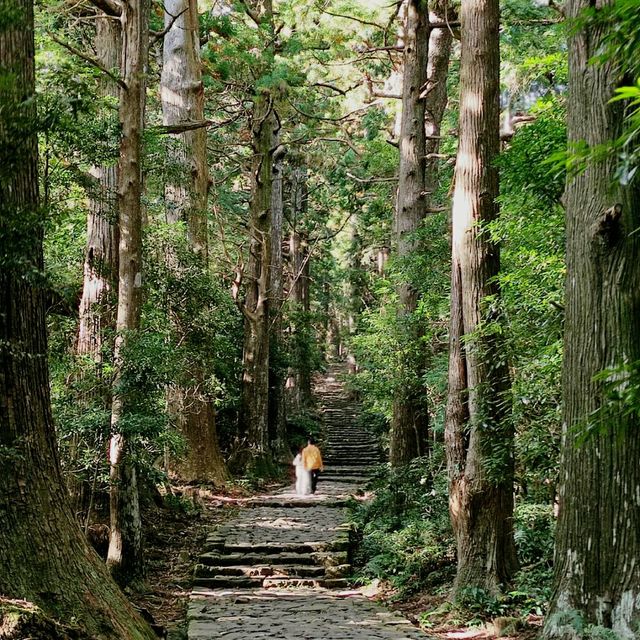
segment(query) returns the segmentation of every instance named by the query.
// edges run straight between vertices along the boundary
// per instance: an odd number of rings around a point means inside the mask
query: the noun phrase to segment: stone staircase
[[[381,452],[376,438],[358,423],[358,405],[346,395],[339,376],[340,368],[332,367],[318,388],[318,394],[322,401],[321,410],[323,418],[325,441],[323,449],[324,471],[321,475],[321,482],[335,483],[350,486],[352,492],[362,488],[373,473],[381,460]]]
[[[374,438],[357,424],[357,404],[346,395],[339,377],[340,367],[333,367],[316,385],[316,394],[321,404],[324,427],[324,437],[322,447],[325,469],[321,475],[316,494],[312,496],[296,496],[292,487],[272,495],[247,500],[236,519],[210,533],[195,570],[194,587],[214,590],[225,589],[303,587],[343,588],[347,586],[346,577],[350,571],[349,555],[350,533],[345,506],[347,498],[363,488],[380,458],[379,448]]]
[[[281,502],[266,502],[261,505],[244,507],[236,520],[210,534],[195,570],[194,586],[213,589],[266,588],[283,587],[312,587],[341,588],[347,586],[345,576],[349,571],[349,526],[344,524],[345,515],[339,503],[325,504],[319,501],[314,506],[297,507],[294,495],[289,506],[279,506]]]

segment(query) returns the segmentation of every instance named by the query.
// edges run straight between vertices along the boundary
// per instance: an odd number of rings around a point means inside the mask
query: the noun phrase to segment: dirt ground
[[[505,640],[536,640],[541,630],[543,618],[532,614],[524,620],[506,617],[493,619],[482,624],[469,625],[460,619],[460,614],[452,610],[448,605],[448,599],[446,595],[418,594],[404,600],[396,600],[394,591],[385,589],[383,585],[379,589],[377,597],[385,601],[395,610],[400,611],[417,626],[421,626],[430,637],[442,640],[491,640],[498,638]],[[425,623],[421,625],[421,618]]]

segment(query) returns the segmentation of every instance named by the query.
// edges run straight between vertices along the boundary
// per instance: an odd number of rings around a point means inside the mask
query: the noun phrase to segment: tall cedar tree
[[[269,457],[269,379],[270,273],[272,253],[272,206],[273,156],[278,143],[280,123],[275,107],[274,90],[264,87],[257,87],[251,115],[251,141],[252,147],[249,255],[244,277],[246,281],[246,298],[242,309],[245,316],[241,413],[241,434],[246,438],[252,454],[256,461]],[[245,3],[246,11],[259,28],[265,30],[265,40],[270,43],[262,54],[269,67],[274,55],[274,23],[272,0],[260,0],[254,3]]]
[[[559,511],[555,556],[555,586],[544,634],[547,638],[573,638],[571,626],[577,612],[587,623],[609,627],[623,640],[640,637],[640,415],[608,397],[604,383],[594,376],[604,370],[640,361],[640,181],[624,186],[615,182],[616,158],[612,156],[587,162],[584,171],[568,179],[566,190],[567,264],[563,377],[563,426],[560,470]],[[617,86],[630,80],[623,77],[624,61],[613,58],[597,64],[591,60],[602,51],[603,41],[611,24],[585,22],[581,12],[593,10],[590,0],[568,0],[566,7],[567,18],[580,20],[569,42],[569,69],[568,130],[569,146],[585,142],[592,148],[608,144],[621,134],[624,114],[623,102],[610,103]],[[585,437],[585,428],[592,426],[593,432]],[[625,386],[625,377],[617,377],[618,383]]]
[[[120,19],[123,43],[121,76],[124,84],[120,102],[120,119],[122,132],[118,170],[119,254],[119,279],[116,327],[117,331],[114,353],[115,374],[114,379],[111,423],[112,433],[110,444],[110,537],[107,564],[119,584],[129,584],[144,575],[142,532],[137,474],[129,436],[121,425],[130,407],[128,395],[123,389],[123,373],[126,345],[133,332],[139,329],[142,304],[142,136],[146,90],[145,73],[148,39],[148,0],[128,0],[121,3]]]
[[[34,96],[35,86],[33,4],[29,0],[14,0],[0,3],[0,53],[2,81],[0,87],[0,210],[2,222],[0,229],[0,506],[0,595],[34,602],[47,614],[65,621],[73,619],[90,637],[100,639],[149,639],[156,637],[133,610],[108,574],[104,565],[85,540],[72,513],[58,460],[50,403],[43,282],[42,213],[38,208],[37,144]]]
[[[79,321],[76,352],[81,357],[90,358],[94,365],[94,374],[100,378],[104,373],[103,364],[107,333],[115,328],[115,315],[118,269],[117,167],[113,164],[93,165],[89,172],[92,178],[89,194],[89,209],[87,213],[87,238],[84,261],[82,294],[79,306]],[[98,60],[105,69],[120,69],[121,46],[120,24],[101,11],[96,18],[95,48]],[[85,527],[90,523],[93,498],[93,492],[86,481],[69,473],[65,476],[76,514],[86,512]],[[119,99],[119,85],[110,77],[103,75],[100,79],[99,93]],[[103,391],[100,401],[107,410],[111,405],[111,393]],[[72,456],[79,452],[79,436],[74,435],[74,445],[71,451]],[[95,397],[86,400],[95,401]]]
[[[283,159],[286,148],[280,144],[273,153],[272,180],[272,220],[270,274],[270,297],[272,301],[270,308],[270,350],[269,391],[269,440],[273,454],[288,461],[288,453],[286,427],[286,413],[284,389],[284,369],[281,363],[283,346],[283,327],[282,316],[284,300],[283,259],[284,210],[283,191]]]
[[[289,243],[289,255],[291,279],[288,286],[290,293],[290,307],[294,314],[290,318],[290,332],[297,354],[293,359],[287,385],[289,403],[294,413],[299,413],[312,406],[311,365],[303,356],[300,346],[309,334],[309,323],[310,299],[309,295],[310,263],[308,234],[303,228],[303,223],[308,207],[307,169],[302,165],[302,156],[298,155],[291,160],[292,167],[289,175],[291,213]]]
[[[498,175],[495,160],[499,150],[499,0],[463,0],[461,8],[461,49],[459,145],[456,163],[453,207],[449,382],[449,393],[445,427],[445,436],[449,478],[451,519],[457,542],[458,562],[455,591],[468,587],[478,587],[494,592],[509,581],[517,566],[513,534],[513,430],[510,417],[508,368],[500,330],[500,295],[496,282],[499,266],[499,250],[482,228],[497,217]]]
[[[425,92],[427,80],[427,63],[429,36],[427,1],[423,0],[408,0],[406,6],[404,35],[402,110],[399,145],[400,153],[399,177],[395,218],[396,245],[398,258],[407,260],[417,250],[416,234],[425,215],[425,163],[426,159],[425,114]],[[404,386],[395,390],[394,394],[390,438],[390,461],[393,466],[400,466],[425,453],[427,438],[428,416],[422,390],[411,372],[407,372],[408,380]],[[399,308],[399,322],[406,325],[412,343],[419,338],[412,329],[414,322],[412,316],[417,307],[418,292],[412,284],[405,281],[398,286]]]
[[[202,81],[197,0],[165,0],[165,28],[169,29],[164,38],[161,90],[163,124],[168,127],[204,123],[204,89]],[[169,152],[172,165],[180,171],[165,187],[166,213],[168,223],[185,222],[189,244],[204,273],[207,267],[208,250],[207,205],[209,186],[206,127],[174,134]],[[202,392],[206,373],[201,365],[195,364],[191,373],[194,379],[194,389],[188,390],[179,387],[171,392],[169,399],[170,408],[187,443],[187,451],[184,457],[174,464],[178,473],[185,481],[210,481],[221,483],[228,479],[228,473],[220,448],[216,428],[216,420],[214,402]],[[179,315],[176,329],[182,338],[189,339],[189,329],[181,326]],[[168,266],[179,271],[181,267],[176,256],[170,256]]]

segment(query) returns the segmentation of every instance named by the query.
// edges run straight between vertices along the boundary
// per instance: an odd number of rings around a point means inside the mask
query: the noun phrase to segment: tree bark
[[[448,99],[447,92],[448,69],[450,60],[453,37],[450,29],[435,28],[430,30],[428,53],[426,94],[425,101],[425,130],[426,134],[425,149],[426,162],[425,167],[425,205],[428,210],[438,186],[439,164],[441,160],[434,155],[439,152],[440,144],[441,125]],[[447,21],[457,21],[457,15],[450,5],[444,0],[435,0],[429,10],[429,22],[442,24]]]
[[[460,91],[460,139],[456,166],[453,211],[451,316],[450,327],[449,396],[445,425],[450,492],[450,513],[457,541],[458,559],[455,593],[466,587],[478,587],[496,593],[502,585],[508,584],[517,565],[513,536],[513,427],[510,420],[508,367],[500,335],[500,293],[495,280],[499,270],[499,250],[483,231],[483,226],[497,216],[498,175],[495,160],[499,150],[499,0],[464,0],[461,10],[462,38]]]
[[[272,200],[273,160],[277,144],[280,122],[275,109],[274,96],[269,89],[259,88],[255,97],[251,117],[252,160],[250,218],[249,223],[250,240],[249,253],[245,275],[247,282],[245,303],[243,309],[245,318],[243,358],[242,398],[240,424],[240,433],[246,438],[254,464],[269,458],[269,381],[270,275],[270,265],[272,257]],[[273,63],[274,52],[273,48],[274,32],[272,0],[257,0],[252,3],[246,3],[245,7],[251,18],[258,21],[271,43],[264,52],[267,71]]]
[[[122,3],[121,23],[123,43],[121,76],[126,86],[121,93],[120,114],[122,133],[118,171],[118,202],[120,237],[119,248],[119,278],[116,329],[117,333],[114,351],[114,376],[111,424],[112,430],[109,453],[110,467],[110,537],[107,565],[117,582],[123,586],[144,576],[142,531],[136,470],[128,438],[120,429],[120,423],[128,409],[128,398],[119,388],[123,378],[124,351],[130,335],[139,329],[142,303],[142,220],[141,191],[142,133],[146,92],[145,71],[148,41],[148,0],[128,0]]]
[[[286,445],[287,441],[284,388],[285,378],[283,334],[282,312],[284,303],[283,286],[283,254],[282,250],[283,240],[284,209],[283,198],[283,165],[284,147],[278,146],[277,133],[274,140],[275,148],[272,171],[272,218],[270,280],[270,297],[273,302],[270,308],[270,333],[269,410],[269,438],[272,451],[277,458],[284,458],[288,464],[289,452]]]
[[[93,166],[90,172],[95,180],[94,189],[90,194],[87,222],[87,242],[84,266],[83,290],[79,310],[79,327],[76,351],[79,355],[91,356],[97,363],[101,362],[104,328],[113,328],[114,321],[115,293],[117,289],[118,259],[117,190],[117,166],[113,165]],[[95,43],[97,58],[106,69],[120,69],[121,43],[120,24],[103,14],[97,18]],[[102,90],[104,95],[119,97],[119,86],[108,77],[102,79]]]
[[[2,20],[0,28],[0,57],[3,77],[0,86],[0,158],[12,157],[12,163],[3,165],[0,183],[0,322],[0,532],[0,593],[7,598],[28,600],[38,605],[46,614],[64,622],[73,619],[91,637],[101,639],[150,639],[155,636],[134,611],[109,576],[104,566],[85,540],[72,513],[60,469],[50,403],[45,319],[42,240],[43,234],[42,213],[38,210],[37,139],[36,135],[33,5],[29,0],[15,0],[10,21]]]
[[[169,29],[164,37],[161,95],[164,125],[169,126],[204,120],[204,97],[199,50],[199,29],[197,0],[165,0],[165,27]],[[205,127],[171,136],[170,159],[174,169],[178,170],[178,179],[170,181],[165,188],[167,223],[186,222],[188,242],[203,272],[207,269],[208,241],[207,218],[207,202],[210,179],[207,158],[207,136]],[[194,379],[192,388],[173,389],[169,396],[169,410],[176,420],[187,445],[185,457],[173,464],[174,469],[184,481],[207,481],[221,484],[230,478],[220,448],[216,428],[214,400],[198,390],[204,386],[206,372],[202,366],[195,364],[191,373]],[[189,339],[188,330],[177,327],[181,339]],[[182,267],[174,256],[170,267],[179,271]]]
[[[407,261],[416,252],[418,245],[416,235],[425,214],[425,96],[429,35],[427,3],[420,0],[406,0],[404,35],[402,109],[399,142],[400,156],[399,177],[395,219],[396,251],[399,261]],[[400,377],[394,391],[390,438],[390,461],[393,468],[404,465],[426,452],[428,417],[426,404],[414,363],[407,363],[408,354],[420,349],[417,344],[418,336],[413,315],[417,307],[418,293],[412,282],[404,281],[397,286],[399,302],[398,319],[402,345],[401,350]]]
[[[117,219],[117,165],[92,166],[90,173],[94,180],[89,193],[89,208],[87,216],[87,241],[85,253],[82,296],[79,307],[79,324],[76,351],[77,355],[89,358],[95,363],[96,374],[101,380],[103,376],[103,355],[108,346],[105,342],[106,332],[115,328],[115,312],[117,301],[118,253],[119,237]],[[106,69],[120,69],[121,45],[120,24],[101,13],[96,20],[96,34],[95,39],[96,57]],[[92,488],[86,480],[68,473],[66,478],[75,513],[86,512],[85,527],[89,524]],[[119,98],[119,86],[111,79],[104,75],[101,81],[101,94]],[[79,437],[74,435],[70,448],[69,468],[73,468],[78,455]],[[99,393],[105,409],[111,406],[111,394],[105,389],[109,386],[106,380]],[[97,443],[102,456],[103,443]]]
[[[242,431],[246,436],[253,455],[259,458],[268,454],[269,436],[268,424],[269,368],[269,293],[270,277],[272,218],[272,168],[275,137],[280,125],[274,109],[272,96],[265,91],[256,97],[252,117],[252,137],[253,151],[252,174],[252,193],[250,209],[250,240],[249,255],[246,275],[248,279],[245,306],[245,328],[243,358],[242,411]]]
[[[640,420],[637,410],[628,411],[608,396],[602,382],[593,378],[601,371],[640,361],[640,235],[640,185],[637,180],[627,187],[614,182],[618,159],[612,154],[604,159],[588,161],[584,171],[568,178],[565,197],[567,232],[567,271],[565,297],[566,310],[563,373],[563,423],[560,466],[559,513],[556,538],[554,590],[543,636],[547,638],[576,638],[570,622],[578,615],[587,623],[612,629],[618,639],[631,640],[640,634]],[[608,25],[581,22],[569,39],[569,64],[568,131],[569,145],[585,142],[592,148],[608,144],[621,134],[624,112],[623,103],[609,103],[617,86],[624,82],[624,61],[615,58],[593,64],[592,58],[600,53]],[[566,6],[567,19],[574,20],[594,5],[587,0],[569,0]],[[593,427],[591,434],[584,435],[589,426]],[[621,387],[627,383],[618,377]]]
[[[290,300],[293,317],[291,324],[291,335],[293,343],[293,360],[289,386],[289,397],[292,410],[297,414],[312,406],[311,371],[310,364],[305,356],[304,347],[309,337],[310,328],[308,315],[310,310],[309,287],[310,268],[308,239],[303,227],[308,201],[307,174],[305,167],[294,166],[291,173],[291,230],[289,240],[289,251],[291,266]]]

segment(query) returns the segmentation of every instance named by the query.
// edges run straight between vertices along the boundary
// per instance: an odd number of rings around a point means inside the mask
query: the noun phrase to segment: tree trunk
[[[242,402],[242,432],[246,435],[253,457],[262,458],[268,454],[269,436],[268,423],[269,367],[269,298],[272,220],[272,167],[276,136],[280,124],[274,109],[272,96],[266,91],[255,97],[252,121],[253,162],[252,167],[252,193],[250,209],[250,245],[246,276],[248,280],[245,307],[245,327],[243,361]]]
[[[429,35],[427,4],[421,0],[407,0],[405,16],[404,37],[402,111],[399,142],[400,154],[399,178],[396,207],[395,224],[397,257],[401,261],[408,261],[416,251],[418,244],[416,235],[425,214],[425,90],[427,78],[427,62]],[[413,315],[417,307],[418,293],[412,283],[405,281],[398,285],[399,308],[398,315],[402,344],[400,351],[400,376],[394,392],[390,439],[390,462],[393,467],[405,465],[415,458],[425,453],[427,438],[428,418],[424,393],[417,375],[417,363],[407,362],[408,354],[419,350]]]
[[[453,37],[450,29],[445,28],[431,29],[429,37],[427,72],[427,82],[425,102],[425,130],[426,134],[425,149],[426,162],[425,167],[425,206],[428,211],[432,198],[438,186],[439,163],[442,162],[435,155],[439,152],[440,144],[441,124],[448,99],[447,92],[448,69],[450,60]],[[457,15],[450,5],[444,0],[438,0],[432,3],[429,13],[429,21],[433,23],[442,23],[457,20]]]
[[[122,377],[125,344],[132,333],[139,329],[142,301],[142,242],[141,169],[142,137],[145,97],[145,72],[148,38],[148,0],[128,0],[122,3],[121,19],[123,39],[122,62],[122,78],[127,87],[121,92],[120,117],[122,132],[118,170],[118,204],[120,233],[119,252],[119,279],[116,327],[117,333],[114,352],[114,376],[112,410],[112,435],[109,452],[111,488],[110,495],[111,528],[107,564],[115,579],[122,585],[138,580],[144,573],[141,518],[135,465],[127,436],[120,429],[120,423],[128,409],[128,398],[119,389]]]
[[[293,315],[291,326],[291,333],[293,344],[293,360],[289,388],[290,403],[294,412],[299,413],[310,407],[312,403],[311,374],[310,364],[305,351],[310,335],[309,313],[310,309],[309,288],[309,246],[306,232],[302,230],[308,202],[307,175],[305,167],[297,166],[292,169],[291,182],[291,198],[292,226],[289,241],[289,251],[291,266],[290,298]]]
[[[79,307],[79,326],[76,347],[76,355],[91,358],[95,364],[97,377],[102,378],[103,355],[106,348],[105,333],[115,328],[115,316],[118,268],[117,183],[117,169],[114,165],[92,166],[90,173],[94,180],[90,192],[82,295]],[[95,46],[98,60],[108,69],[120,68],[121,44],[120,25],[109,16],[102,14],[96,20]],[[75,514],[86,512],[85,527],[89,524],[92,487],[85,480],[68,473],[66,478]],[[119,86],[105,75],[101,80],[101,92],[105,95],[119,98]],[[73,468],[78,453],[79,437],[73,435],[70,450],[69,468]],[[105,391],[109,383],[105,383],[100,393],[105,409],[111,406],[111,394]],[[101,457],[104,447],[98,442]]]
[[[273,162],[281,123],[275,109],[273,92],[265,88],[257,89],[251,116],[252,161],[250,214],[249,227],[250,238],[249,253],[245,275],[247,281],[246,296],[243,312],[245,317],[240,429],[241,435],[245,436],[254,462],[259,464],[269,459],[269,372],[270,287],[271,283],[270,266],[272,255],[272,198]],[[266,64],[263,73],[269,73],[273,65],[274,50],[273,45],[275,38],[272,0],[256,0],[245,3],[245,9],[254,21],[259,23],[270,43],[262,54]]]
[[[283,163],[284,147],[277,145],[277,134],[273,139],[276,147],[273,158],[272,177],[272,229],[271,238],[270,297],[273,303],[270,307],[270,334],[269,407],[269,438],[272,451],[277,458],[282,458],[289,462],[289,452],[286,445],[287,441],[284,389],[285,375],[282,329],[282,315],[284,302],[283,289],[283,227],[284,219],[283,196]]]
[[[91,356],[98,364],[101,360],[104,329],[113,327],[118,268],[117,183],[117,167],[113,165],[93,166],[90,172],[95,180],[89,201],[89,210],[87,218],[87,243],[85,256],[83,289],[79,312],[79,327],[76,351],[79,355]],[[103,14],[97,18],[95,43],[98,60],[108,69],[120,69],[121,45],[120,24]],[[117,84],[105,76],[102,81],[103,93],[117,98],[120,92]]]
[[[199,49],[199,29],[197,0],[165,0],[165,27],[170,29],[164,36],[163,65],[161,80],[161,94],[164,126],[204,120],[204,88],[202,82]],[[209,186],[209,174],[207,158],[207,137],[205,127],[173,136],[169,154],[174,170],[178,169],[178,178],[165,186],[165,199],[168,223],[185,222],[189,244],[198,260],[203,271],[207,269],[208,237],[206,212]],[[175,388],[169,396],[169,411],[175,418],[187,445],[186,457],[175,462],[174,469],[184,481],[206,481],[223,484],[229,477],[219,444],[216,428],[214,400],[198,391],[204,384],[206,372],[202,366],[195,365],[191,373],[194,379],[193,389]],[[189,340],[188,330],[178,328],[179,337]],[[174,258],[172,267],[180,271],[181,267]]]
[[[0,232],[0,353],[0,506],[0,593],[6,598],[34,601],[48,615],[65,622],[73,619],[93,639],[150,639],[155,636],[132,609],[84,538],[73,516],[60,469],[50,405],[43,282],[42,215],[38,208],[37,144],[35,104],[33,6],[29,0],[15,0],[10,21],[0,21],[0,57],[5,75],[0,86],[0,158],[12,157],[12,164],[4,164],[0,190],[0,217],[3,222]]]
[[[618,160],[612,153],[605,159],[588,161],[584,171],[568,179],[566,193],[567,251],[566,308],[563,372],[563,421],[559,497],[560,508],[556,536],[554,592],[543,636],[547,638],[577,638],[570,624],[579,616],[587,623],[612,629],[623,640],[640,637],[640,421],[636,406],[630,411],[608,395],[602,381],[593,379],[601,371],[640,361],[640,217],[640,184],[637,179],[629,187],[614,183]],[[568,129],[569,145],[586,142],[592,149],[607,144],[620,135],[624,114],[622,102],[610,103],[616,87],[623,83],[624,60],[613,59],[595,64],[591,60],[600,53],[607,23],[584,24],[572,33],[569,44],[569,68]],[[566,6],[567,18],[574,20],[594,5],[587,0],[569,0]],[[609,377],[622,391],[628,383],[620,374]]]
[[[454,592],[467,587],[479,587],[494,593],[509,582],[517,564],[513,536],[513,429],[509,414],[509,384],[507,363],[500,335],[499,292],[495,279],[499,271],[499,251],[483,231],[483,226],[497,217],[498,174],[494,163],[499,149],[499,0],[465,0],[461,10],[462,36],[461,64],[460,139],[455,174],[455,188],[453,206],[452,270],[449,380],[450,392],[445,425],[450,491],[450,511],[458,549],[458,566]]]

